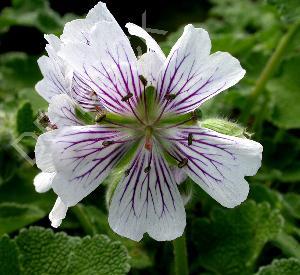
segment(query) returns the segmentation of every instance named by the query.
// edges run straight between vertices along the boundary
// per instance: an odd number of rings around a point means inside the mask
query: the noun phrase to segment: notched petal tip
[[[48,173],[42,172],[41,171],[34,179],[34,184],[36,192],[41,193],[43,193],[49,191],[51,188],[52,182],[55,175],[55,172]]]
[[[66,216],[66,215],[68,208],[62,201],[58,196],[54,206],[49,215],[49,218],[51,222],[51,226],[55,228],[57,228],[61,225],[62,221]]]

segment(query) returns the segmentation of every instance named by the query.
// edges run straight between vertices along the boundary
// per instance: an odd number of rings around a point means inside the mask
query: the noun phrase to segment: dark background
[[[142,15],[146,10],[147,16],[147,27],[155,29],[161,29],[169,32],[177,30],[179,26],[193,22],[200,22],[205,18],[210,6],[207,0],[196,0],[186,1],[182,0],[164,1],[155,0],[147,1],[118,1],[108,0],[103,2],[107,3],[108,8],[123,28],[128,21],[142,26]],[[15,51],[21,51],[38,55],[44,51],[45,42],[43,38],[43,34],[35,28],[16,26],[12,26],[9,32],[0,35],[1,44],[0,45],[0,52]],[[98,3],[98,0],[50,0],[50,6],[61,15],[72,13],[83,16],[94,6]],[[0,10],[5,7],[10,5],[12,1],[6,0],[0,0]],[[164,38],[158,35],[153,35],[156,39],[161,40]]]

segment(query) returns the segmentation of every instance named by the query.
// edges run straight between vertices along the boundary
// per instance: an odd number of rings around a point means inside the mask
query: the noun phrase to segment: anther
[[[95,118],[95,122],[99,122],[103,121],[106,117],[106,114],[102,114],[100,113],[96,115]]]
[[[128,168],[127,171],[126,169],[124,173],[125,175],[126,178],[130,173],[130,170]]]
[[[139,78],[143,85],[146,87],[148,82],[144,76],[143,75],[139,75]]]
[[[106,147],[110,145],[114,144],[114,141],[103,141],[102,144],[105,148]]]
[[[175,94],[167,93],[164,98],[170,101],[174,100],[175,99],[177,95]]]
[[[192,145],[193,140],[193,136],[192,133],[189,133],[188,136],[188,145]]]
[[[48,116],[43,112],[42,112],[39,114],[38,121],[45,129],[50,123],[50,120]]]
[[[182,159],[178,164],[178,168],[182,168],[187,165],[188,161],[188,159],[186,158],[184,159]]]
[[[195,121],[197,121],[202,118],[202,113],[200,109],[197,109],[193,111],[192,114],[192,119]]]
[[[101,112],[102,110],[103,109],[99,106],[95,106],[95,110],[98,112]]]
[[[147,166],[144,170],[145,173],[149,173],[151,169],[151,166]]]
[[[133,94],[129,92],[126,96],[122,97],[123,98],[120,100],[124,102],[129,100],[133,95]]]

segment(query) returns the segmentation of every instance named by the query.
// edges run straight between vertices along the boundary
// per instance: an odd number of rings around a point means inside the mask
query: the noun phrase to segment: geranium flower
[[[50,101],[48,113],[51,123],[55,129],[40,136],[36,146],[36,154],[37,166],[43,171],[35,179],[36,190],[42,192],[52,188],[59,197],[50,215],[53,227],[57,227],[65,216],[68,208],[75,205],[99,186],[116,167],[123,168],[123,176],[113,193],[109,208],[109,224],[116,233],[134,240],[140,240],[146,232],[153,238],[161,241],[174,239],[182,235],[186,224],[186,218],[183,201],[178,190],[176,179],[185,174],[223,206],[231,208],[237,206],[246,199],[249,189],[248,183],[243,177],[254,175],[261,164],[262,145],[254,141],[225,135],[199,126],[195,110],[207,100],[237,83],[245,74],[238,60],[227,53],[219,52],[210,54],[211,44],[208,33],[203,29],[187,25],[167,58],[156,42],[142,28],[130,23],[126,25],[130,34],[144,38],[149,51],[137,58],[127,37],[103,3],[100,3],[90,11],[86,18],[67,23],[60,39],[48,35],[48,57],[43,57],[38,61],[45,78],[37,86],[38,92]]]

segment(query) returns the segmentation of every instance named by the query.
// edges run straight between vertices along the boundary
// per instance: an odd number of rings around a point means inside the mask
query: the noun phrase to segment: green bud
[[[207,119],[200,122],[199,121],[199,126],[201,127],[210,129],[219,133],[231,136],[240,137],[247,137],[247,139],[250,135],[251,134],[247,133],[245,128],[236,123],[231,122],[225,119],[213,118],[209,119]]]

